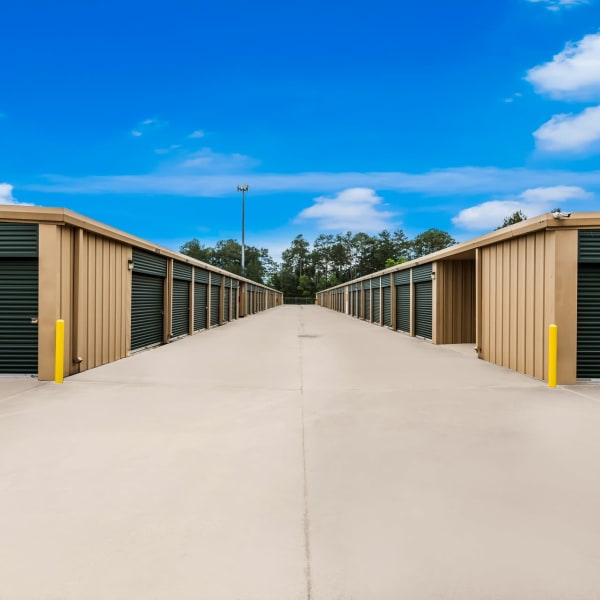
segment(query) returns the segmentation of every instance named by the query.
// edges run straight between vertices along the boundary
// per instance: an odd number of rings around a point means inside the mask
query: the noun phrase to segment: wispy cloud
[[[547,122],[534,132],[537,147],[543,151],[556,152],[582,152],[597,145],[600,141],[600,105],[586,109],[578,114],[561,114],[555,115]]]
[[[581,5],[589,4],[591,0],[528,0],[529,2],[534,3],[539,3],[544,5],[548,10],[553,11],[558,11],[564,8],[574,7]]]
[[[314,199],[314,204],[301,212],[297,217],[298,221],[314,220],[320,230],[336,231],[343,230],[379,231],[390,226],[394,213],[381,209],[383,200],[374,190],[367,188],[351,188],[343,191],[332,197],[318,197]]]
[[[491,230],[500,225],[504,218],[519,210],[531,217],[546,213],[562,203],[575,200],[589,200],[595,196],[581,187],[573,186],[554,186],[535,188],[526,190],[516,197],[484,202],[462,210],[452,221],[455,225],[461,228],[474,231],[484,231]]]
[[[0,205],[13,205],[32,206],[32,204],[17,201],[12,194],[14,187],[13,185],[6,183],[0,183]]]
[[[131,131],[131,135],[135,137],[142,137],[142,136],[167,126],[169,122],[160,120],[156,118],[150,118],[140,121]]]
[[[195,139],[204,138],[205,136],[205,132],[202,130],[196,130],[194,131],[188,135],[188,138]]]
[[[504,99],[504,102],[507,103],[512,103],[522,97],[522,93],[518,92],[516,92],[511,96]]]
[[[527,73],[526,80],[533,84],[538,93],[547,94],[555,98],[571,100],[581,100],[594,99],[600,97],[600,33],[588,35],[576,43],[568,43],[563,51],[553,57],[553,60],[530,69]]]
[[[422,173],[388,172],[355,172],[335,173],[321,172],[286,174],[244,174],[244,182],[260,193],[303,192],[321,194],[336,193],[340,190],[357,187],[405,193],[416,193],[443,197],[488,194],[515,194],[524,189],[562,185],[600,188],[600,170],[582,172],[561,170],[503,169],[492,167],[463,167],[430,171]],[[240,183],[238,173],[207,174],[183,173],[180,168],[175,172],[118,176],[95,176],[76,178],[49,175],[44,183],[22,185],[25,190],[50,193],[73,194],[147,194],[204,197],[226,196],[235,193],[236,186]]]
[[[155,153],[159,155],[165,155],[175,151],[176,150],[181,148],[181,145],[177,144],[171,144],[171,145],[165,148],[157,148],[155,149]]]
[[[198,151],[190,154],[186,160],[180,165],[185,169],[209,170],[213,173],[221,173],[235,171],[243,171],[251,168],[259,164],[259,161],[248,156],[238,153],[227,154],[215,152],[211,148],[205,147]]]

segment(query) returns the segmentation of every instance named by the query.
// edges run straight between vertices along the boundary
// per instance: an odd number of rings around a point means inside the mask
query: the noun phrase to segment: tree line
[[[421,233],[411,240],[399,229],[392,232],[385,230],[375,235],[347,232],[343,234],[320,234],[311,244],[301,233],[295,237],[288,248],[282,252],[282,260],[279,264],[270,255],[268,249],[245,246],[245,277],[282,291],[285,296],[300,296],[311,297],[318,291],[445,248],[457,242],[448,233],[434,228]],[[241,263],[241,245],[233,239],[218,242],[214,247],[204,245],[196,238],[181,246],[179,252],[236,274],[242,274]]]
[[[400,228],[392,232],[385,230],[375,235],[360,233],[320,234],[311,244],[301,233],[295,237],[288,248],[282,252],[282,260],[279,264],[271,256],[268,249],[245,246],[245,274],[241,271],[241,245],[234,239],[220,241],[213,247],[204,245],[196,238],[187,242],[180,247],[180,252],[194,258],[284,292],[285,297],[312,297],[316,292],[443,249],[456,243],[450,233],[433,228],[421,233],[411,241]],[[523,221],[528,217],[519,210],[506,217],[498,229]],[[560,212],[560,207],[551,212]]]

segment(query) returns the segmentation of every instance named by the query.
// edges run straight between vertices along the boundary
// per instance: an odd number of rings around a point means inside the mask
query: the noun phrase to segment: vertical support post
[[[557,325],[551,324],[549,327],[548,359],[548,386],[554,388],[556,387],[557,383]]]
[[[56,321],[55,346],[55,383],[62,384],[64,377],[64,328],[65,324],[64,320],[60,319]]]

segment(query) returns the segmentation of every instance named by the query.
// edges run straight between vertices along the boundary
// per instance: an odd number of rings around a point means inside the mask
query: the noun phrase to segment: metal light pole
[[[245,194],[249,189],[248,184],[237,185],[237,191],[242,193],[242,228],[241,259],[241,263],[242,275],[245,275],[245,201]]]

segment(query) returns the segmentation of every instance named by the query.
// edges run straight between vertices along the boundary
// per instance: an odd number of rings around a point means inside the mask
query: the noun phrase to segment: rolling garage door
[[[383,322],[384,326],[388,327],[392,327],[392,308],[391,304],[392,300],[391,288],[390,275],[382,276],[382,286],[383,306]]]
[[[225,278],[224,300],[223,321],[224,323],[229,322],[230,303],[231,291],[231,281],[229,278]]]
[[[409,269],[395,273],[396,293],[396,329],[403,332],[410,333],[410,272]]]
[[[232,319],[235,320],[238,318],[238,297],[239,281],[233,281],[232,298]]]
[[[372,282],[373,304],[372,311],[373,309],[373,322],[377,324],[381,324],[381,315],[380,311],[381,301],[381,290],[379,280],[375,281],[377,282]]]
[[[219,325],[220,297],[220,288],[222,279],[221,275],[212,272],[211,279],[211,289],[210,296],[211,300],[210,313],[210,324],[212,328]]]
[[[38,328],[37,324],[38,308],[38,225],[28,224],[0,223],[0,374],[36,374],[38,370]]]
[[[364,319],[370,322],[371,316],[371,296],[370,281],[366,281],[364,285],[365,289],[364,290],[364,301],[365,305],[364,314]]]
[[[413,268],[413,282],[415,285],[415,335],[430,340],[432,339],[432,297],[431,264]]]
[[[207,270],[196,268],[194,275],[194,331],[206,329],[207,325],[207,295],[209,275]]]
[[[131,349],[136,350],[163,343],[164,301],[164,283],[167,272],[167,261],[164,257],[134,248],[133,253],[132,294],[131,325]]]
[[[173,285],[172,308],[172,337],[179,337],[189,334],[190,306],[190,288],[192,276],[192,266],[183,263],[174,262],[173,267]]]
[[[585,379],[600,379],[600,231],[596,230],[584,231],[579,232],[578,292],[577,297],[577,377]]]

